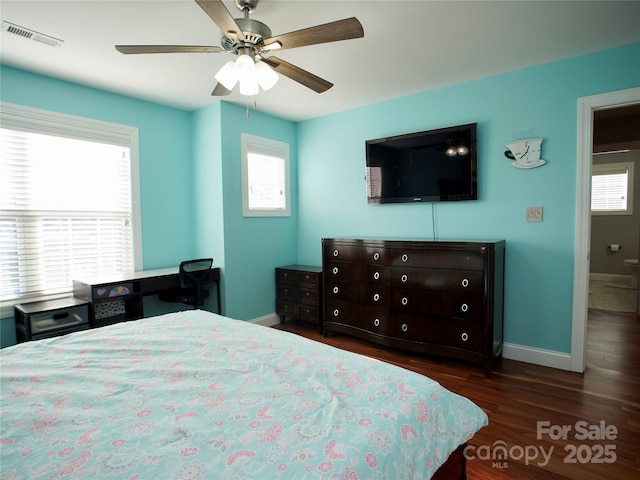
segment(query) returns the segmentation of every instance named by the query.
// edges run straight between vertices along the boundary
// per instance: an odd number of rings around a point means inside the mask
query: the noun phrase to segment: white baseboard
[[[259,324],[260,325],[270,327],[279,324],[280,321],[278,316],[274,313],[250,320],[251,323]]]
[[[621,282],[619,283],[627,282],[631,283],[631,275],[617,274],[594,273],[590,273],[589,278],[590,280],[610,282]]]
[[[503,358],[554,368],[565,370],[571,370],[571,358],[570,354],[560,352],[513,344],[504,343],[503,348]]]

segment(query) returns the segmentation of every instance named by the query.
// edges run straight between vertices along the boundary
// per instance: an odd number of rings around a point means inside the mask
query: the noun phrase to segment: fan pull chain
[[[249,103],[246,103],[246,118],[249,118],[250,114],[250,107]],[[257,110],[257,102],[258,101],[254,100],[253,107],[254,110]]]

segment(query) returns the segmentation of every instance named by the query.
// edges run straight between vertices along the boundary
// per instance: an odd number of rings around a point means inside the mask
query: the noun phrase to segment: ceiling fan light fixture
[[[240,79],[240,84],[239,91],[241,95],[251,96],[259,94],[259,85],[256,77],[253,75],[251,76],[247,76]]]
[[[239,72],[239,76],[248,75],[252,74],[254,69],[254,59],[249,55],[244,53],[239,55],[235,62],[236,68]]]
[[[236,65],[234,61],[229,61],[219,70],[214,78],[228,90],[232,90],[238,81],[238,74],[236,69]]]
[[[274,71],[268,65],[261,61],[255,62],[255,71],[257,78],[259,84],[262,89],[266,91],[272,88],[277,82],[280,76]]]

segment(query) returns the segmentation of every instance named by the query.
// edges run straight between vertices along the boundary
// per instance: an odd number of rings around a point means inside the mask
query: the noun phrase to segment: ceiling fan
[[[311,73],[270,54],[274,51],[364,37],[364,31],[359,21],[353,17],[274,36],[268,26],[248,17],[258,4],[258,0],[235,0],[236,5],[243,13],[245,17],[234,19],[221,0],[194,0],[222,31],[221,46],[167,45],[115,45],[116,50],[124,54],[181,53],[210,53],[229,52],[238,56],[237,60],[226,63],[218,72],[215,77],[218,83],[211,94],[217,96],[229,95],[238,82],[241,95],[256,95],[259,91],[259,85],[264,90],[271,88],[278,79],[277,72],[319,93],[329,90],[333,84]]]

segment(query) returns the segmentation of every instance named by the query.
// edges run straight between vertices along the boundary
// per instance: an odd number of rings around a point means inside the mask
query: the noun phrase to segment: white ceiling
[[[285,77],[271,90],[252,97],[241,97],[236,91],[224,99],[268,113],[287,119],[298,121],[492,75],[640,41],[640,1],[520,1],[261,0],[251,17],[267,24],[275,35],[353,16],[361,21],[365,34],[364,38],[282,51],[275,55],[336,84],[330,90],[319,95]],[[223,64],[234,57],[229,53],[191,54],[122,55],[114,49],[114,44],[185,44],[220,45],[220,30],[193,0],[160,1],[156,0],[68,1],[0,0],[0,16],[2,20],[64,40],[63,46],[53,48],[3,31],[0,35],[0,61],[6,65],[186,110],[192,110],[217,102],[218,98],[210,95],[216,83],[214,75]],[[232,1],[224,1],[233,17],[243,17]]]

